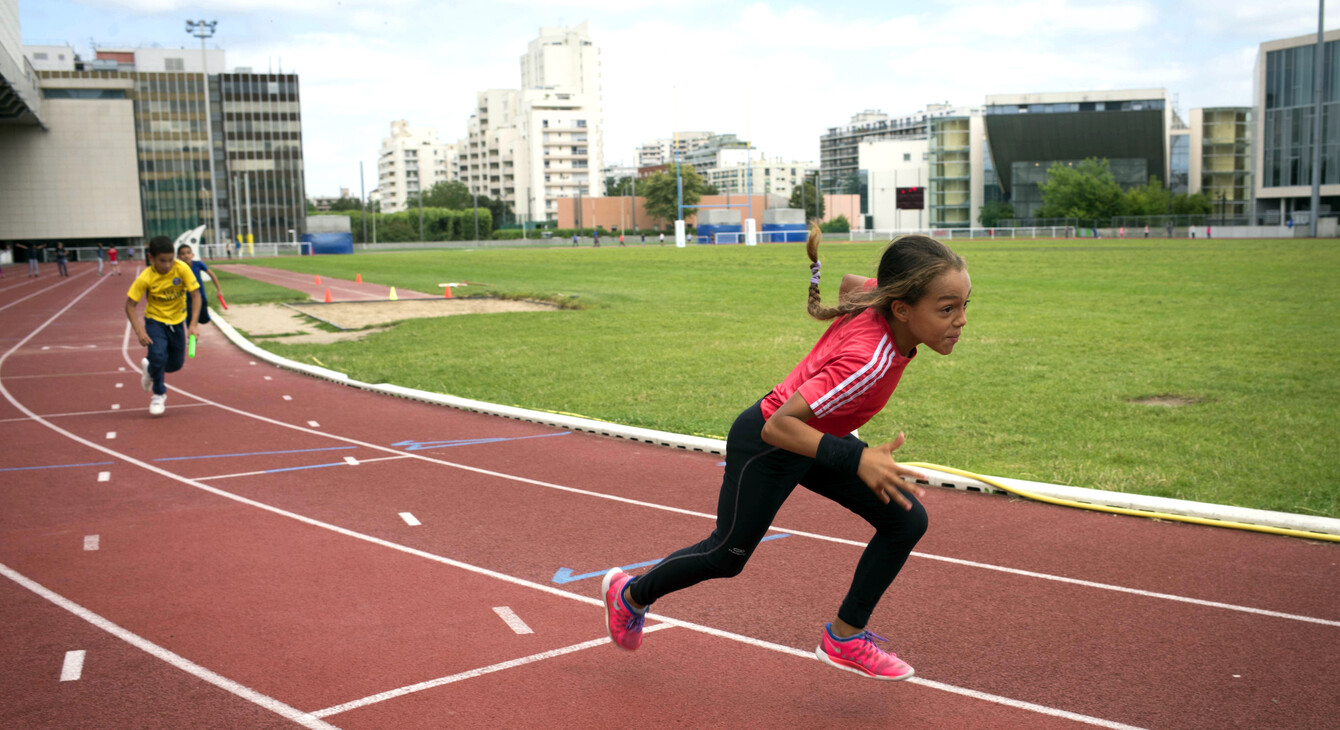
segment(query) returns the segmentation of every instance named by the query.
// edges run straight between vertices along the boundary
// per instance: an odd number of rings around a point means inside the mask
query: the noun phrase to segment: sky
[[[1261,42],[1317,33],[1317,0],[1182,0],[1168,3],[1139,0],[917,0],[780,0],[737,2],[725,0],[278,0],[18,0],[23,43],[69,43],[86,59],[96,46],[200,47],[184,29],[187,18],[219,21],[211,46],[226,50],[227,65],[297,72],[301,89],[307,196],[359,194],[361,161],[367,191],[375,186],[377,153],[393,119],[436,130],[443,143],[462,139],[479,90],[520,87],[520,58],[541,27],[589,25],[590,36],[601,52],[605,164],[633,163],[635,146],[688,129],[738,134],[770,158],[818,163],[820,135],[868,108],[899,117],[936,103],[980,107],[988,94],[1163,88],[1174,96],[1176,109],[1252,104],[1252,71]]]

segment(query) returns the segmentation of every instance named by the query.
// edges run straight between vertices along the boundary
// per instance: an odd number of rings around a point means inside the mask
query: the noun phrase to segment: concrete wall
[[[581,227],[589,229],[596,225],[608,230],[618,227],[630,231],[634,229],[633,209],[637,211],[636,228],[672,228],[674,223],[654,220],[645,212],[645,198],[619,197],[582,197],[581,201]],[[756,221],[762,221],[766,209],[786,207],[785,199],[775,195],[756,194],[752,196],[734,195],[729,196],[721,195],[703,196],[698,205],[717,205],[745,206],[752,203],[752,215]],[[845,214],[855,230],[860,226],[860,195],[830,195],[826,194],[824,223]],[[577,228],[577,198],[559,198],[557,226],[561,228]],[[704,209],[707,210],[734,211],[742,223],[750,212],[749,207]],[[688,225],[697,225],[696,216],[690,215],[685,218]]]
[[[131,100],[81,100],[47,99],[43,105],[43,120],[48,128],[6,125],[0,127],[0,240],[130,238],[143,236],[133,104]]]

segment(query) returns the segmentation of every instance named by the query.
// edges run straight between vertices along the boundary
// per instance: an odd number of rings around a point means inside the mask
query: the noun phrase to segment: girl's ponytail
[[[812,317],[821,321],[827,321],[857,310],[853,306],[843,304],[840,300],[838,307],[823,307],[819,290],[820,270],[820,264],[818,260],[818,247],[822,237],[821,230],[816,222],[811,221],[806,247],[806,252],[811,262],[811,275],[807,305],[807,311]]]

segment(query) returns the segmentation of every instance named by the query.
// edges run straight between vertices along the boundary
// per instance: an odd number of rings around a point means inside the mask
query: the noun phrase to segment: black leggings
[[[857,476],[846,476],[820,465],[813,459],[764,443],[760,434],[765,421],[758,402],[738,416],[728,436],[726,466],[718,502],[716,528],[706,540],[674,552],[630,584],[629,594],[637,604],[649,605],[665,595],[708,579],[738,576],[767,531],[776,514],[797,484],[841,504],[877,528],[857,565],[852,584],[838,612],[838,618],[857,628],[865,628],[875,607],[927,527],[927,512],[911,494],[903,493],[914,507],[906,511],[895,503],[885,504]]]

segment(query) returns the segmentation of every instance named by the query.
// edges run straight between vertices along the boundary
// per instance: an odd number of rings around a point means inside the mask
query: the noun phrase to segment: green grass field
[[[968,262],[974,288],[965,337],[950,358],[925,350],[908,368],[889,406],[861,431],[867,442],[908,434],[900,459],[931,462],[1002,476],[1340,518],[1340,365],[1340,250],[1335,241],[1129,240],[1090,241],[951,241]],[[736,414],[779,382],[825,329],[804,313],[809,266],[800,244],[751,247],[630,248],[404,252],[260,261],[281,268],[433,292],[445,281],[488,281],[499,293],[561,299],[582,307],[576,310],[415,320],[357,342],[310,346],[264,343],[275,353],[305,362],[313,356],[355,378],[683,433],[723,437]],[[841,273],[872,273],[882,244],[825,242],[825,296],[834,298]],[[1141,405],[1134,400],[1167,395],[1189,401],[1179,406]],[[487,291],[470,286],[457,296]],[[224,280],[231,304],[234,281]]]

